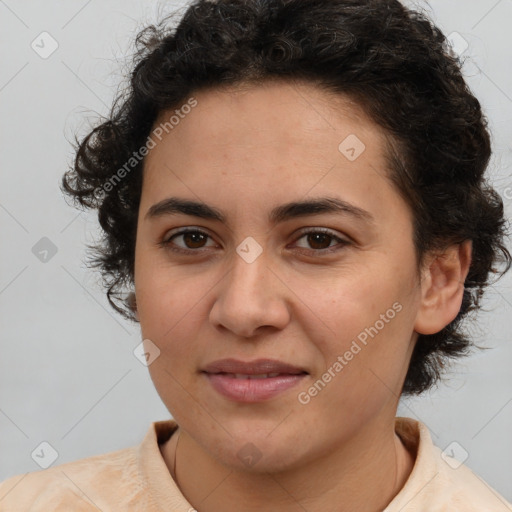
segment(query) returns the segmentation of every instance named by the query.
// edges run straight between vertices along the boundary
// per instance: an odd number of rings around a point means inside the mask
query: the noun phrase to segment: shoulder
[[[469,512],[512,512],[512,505],[485,481],[468,467],[451,457],[447,457],[438,447],[434,447],[434,453],[444,462],[437,476],[437,485],[433,487],[439,492],[445,493],[448,497],[448,504],[453,507],[452,510],[463,510]]]
[[[385,510],[385,512],[411,512],[421,510],[427,510],[431,512],[453,512],[457,511],[470,512],[512,512],[512,505],[503,497],[468,467],[453,457],[453,450],[447,450],[443,451],[432,442],[429,430],[423,423],[409,418],[397,418],[396,429],[405,445],[416,452],[416,458],[414,467],[404,487]]]
[[[125,502],[136,500],[140,497],[143,485],[138,473],[136,446],[109,453],[93,456],[39,471],[14,476],[0,483],[0,511],[33,512],[71,510],[79,512],[97,510],[112,505],[107,501],[109,496],[113,499],[121,493]]]
[[[432,488],[432,492],[444,499],[451,510],[463,510],[467,512],[512,512],[512,505],[502,496],[478,475],[467,466],[434,445],[431,447],[432,455],[437,461],[437,472],[434,477]]]

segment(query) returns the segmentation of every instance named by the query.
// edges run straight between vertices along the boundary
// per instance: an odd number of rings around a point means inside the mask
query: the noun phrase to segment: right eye
[[[204,242],[209,238],[211,238],[210,235],[203,231],[196,229],[187,228],[177,232],[161,241],[160,241],[158,245],[172,251],[180,252],[189,254],[194,252],[198,252],[197,249],[202,249],[204,246]],[[181,237],[185,246],[175,246],[174,240]]]

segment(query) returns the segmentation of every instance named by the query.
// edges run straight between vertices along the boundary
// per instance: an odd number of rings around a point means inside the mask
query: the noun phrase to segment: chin
[[[236,471],[239,471],[262,475],[270,473],[275,474],[291,470],[295,468],[304,468],[304,463],[301,459],[300,455],[296,450],[296,446],[288,446],[281,444],[277,448],[271,443],[261,444],[256,443],[249,440],[243,442],[237,443],[235,449],[233,444],[221,451],[220,460],[227,466]]]

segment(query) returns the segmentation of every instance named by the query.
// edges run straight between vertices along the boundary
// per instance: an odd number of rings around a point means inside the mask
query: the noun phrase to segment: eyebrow
[[[271,225],[275,225],[291,219],[325,213],[344,214],[373,225],[376,219],[367,211],[338,198],[330,197],[323,197],[304,201],[296,201],[277,206],[270,212],[268,220]],[[145,219],[153,219],[169,215],[180,214],[197,217],[202,219],[218,221],[226,224],[226,216],[218,209],[205,203],[174,197],[169,197],[151,206],[145,215]]]

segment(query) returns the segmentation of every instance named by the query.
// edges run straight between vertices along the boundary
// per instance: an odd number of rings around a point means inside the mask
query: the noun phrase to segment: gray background
[[[137,30],[183,2],[128,0],[47,2],[0,0],[0,149],[1,160],[0,213],[1,230],[0,273],[0,306],[2,345],[0,363],[0,480],[40,468],[30,455],[45,440],[57,450],[57,464],[138,444],[152,421],[170,418],[154,389],[145,366],[134,356],[133,350],[141,342],[139,330],[111,311],[101,287],[99,275],[85,267],[85,246],[100,235],[94,214],[81,213],[66,204],[57,186],[73,155],[70,143],[74,133],[84,134],[99,114],[107,114],[117,86],[129,63],[132,39]],[[419,419],[429,426],[435,444],[451,451],[504,496],[512,502],[512,345],[509,334],[512,323],[511,277],[505,277],[489,290],[479,327],[470,329],[491,350],[481,351],[457,364],[448,383],[421,397],[402,401],[398,414]],[[406,2],[424,8],[447,35],[458,32],[456,47],[462,52],[461,42],[467,41],[465,75],[489,118],[495,152],[490,169],[493,184],[505,197],[508,218],[512,212],[511,144],[512,126],[512,39],[509,22],[512,18],[512,0],[438,0],[430,2]],[[45,59],[31,48],[32,40],[46,51],[52,48],[50,38],[40,42],[44,30],[59,44],[57,50]],[[36,252],[49,243],[46,236],[56,248],[41,261]]]

